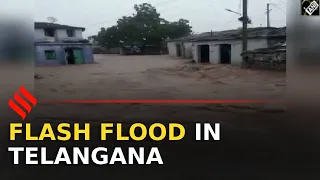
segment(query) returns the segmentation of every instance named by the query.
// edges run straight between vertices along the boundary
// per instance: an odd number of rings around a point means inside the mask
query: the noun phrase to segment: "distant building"
[[[92,63],[93,61],[92,45],[87,40],[83,39],[82,32],[86,29],[81,27],[76,27],[70,26],[51,23],[40,22],[36,22],[35,25],[34,35],[35,56],[37,65],[48,65],[71,64],[81,64]]]
[[[120,54],[120,48],[109,48],[109,49],[102,47],[98,45],[93,45],[93,54]]]
[[[187,58],[193,58],[196,62],[211,63],[217,63],[226,64],[241,65],[242,61],[242,29],[236,29],[235,30],[231,30],[216,32],[210,32],[181,38],[168,41],[167,44],[169,55],[178,57]],[[267,48],[279,43],[286,41],[286,28],[271,28],[259,27],[257,28],[248,28],[248,50],[251,50],[261,48]]]
[[[159,55],[163,54],[163,48],[161,46],[153,45],[137,44],[134,44],[130,45],[125,45],[120,48],[120,55]]]

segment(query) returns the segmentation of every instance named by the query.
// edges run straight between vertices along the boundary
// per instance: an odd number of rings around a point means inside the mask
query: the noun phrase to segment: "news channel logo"
[[[301,14],[304,16],[318,16],[320,15],[319,12],[319,0],[301,0]]]

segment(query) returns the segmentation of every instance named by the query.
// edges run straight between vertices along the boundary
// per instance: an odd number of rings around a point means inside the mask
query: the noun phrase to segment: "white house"
[[[191,35],[189,36],[176,39],[170,40],[167,42],[167,46],[169,54],[169,55],[177,57],[180,57],[188,59],[192,59],[193,58],[192,47],[193,49],[193,44],[192,40],[194,40],[198,38],[210,35],[210,33],[201,33],[203,34]]]
[[[175,40],[168,41],[168,44],[167,44],[169,55],[173,56],[177,56],[186,57],[186,54],[192,54],[191,58],[197,62],[212,63],[230,64],[237,65],[241,65],[242,61],[242,40],[241,29],[234,30],[222,31],[218,32],[204,33],[203,34],[191,37],[182,38]],[[251,50],[261,48],[266,48],[272,46],[277,43],[284,42],[286,37],[285,28],[268,28],[260,27],[258,28],[252,28],[248,29],[248,50]]]
[[[63,65],[76,64],[84,64],[93,62],[92,45],[89,41],[84,39],[81,33],[86,29],[81,27],[75,27],[71,26],[52,23],[39,22],[35,22],[34,27],[34,39],[35,55],[36,65],[58,65],[65,64]]]
[[[81,40],[83,39],[82,32],[86,29],[81,27],[76,27],[51,23],[41,22],[37,22],[35,23],[34,38],[35,42],[43,41],[48,42],[48,41],[53,42],[70,41],[74,41]]]

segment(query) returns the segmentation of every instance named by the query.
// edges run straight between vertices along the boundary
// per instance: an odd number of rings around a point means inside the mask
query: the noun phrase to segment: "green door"
[[[75,64],[84,64],[85,63],[83,55],[83,51],[80,49],[74,49],[73,52],[75,60]]]

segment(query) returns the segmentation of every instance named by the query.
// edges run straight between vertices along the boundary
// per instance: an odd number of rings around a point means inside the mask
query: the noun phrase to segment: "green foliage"
[[[191,27],[188,20],[183,19],[173,22],[169,22],[161,18],[155,7],[148,3],[144,3],[139,5],[133,5],[136,12],[133,16],[125,16],[117,21],[117,25],[107,28],[101,28],[97,36],[91,36],[90,40],[104,47],[109,48],[135,44],[142,45],[153,45],[160,46],[166,39],[171,38],[177,38],[188,35],[192,32]]]

